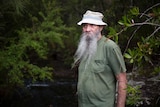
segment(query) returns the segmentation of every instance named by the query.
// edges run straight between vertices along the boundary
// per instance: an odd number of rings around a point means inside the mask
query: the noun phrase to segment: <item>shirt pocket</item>
[[[105,65],[104,60],[94,60],[94,62],[92,64],[92,69],[93,67],[92,71],[95,73],[97,73],[104,72],[105,68]]]

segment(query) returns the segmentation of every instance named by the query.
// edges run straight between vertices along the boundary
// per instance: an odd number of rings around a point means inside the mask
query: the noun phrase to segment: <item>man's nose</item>
[[[87,32],[91,31],[91,26],[90,25],[86,25],[86,30]]]

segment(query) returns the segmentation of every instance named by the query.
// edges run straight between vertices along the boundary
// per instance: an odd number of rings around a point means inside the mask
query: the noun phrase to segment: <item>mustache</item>
[[[86,36],[86,40],[89,41],[93,39],[98,38],[98,37],[100,34],[100,32],[98,31],[94,33],[90,32],[83,32],[81,36]]]

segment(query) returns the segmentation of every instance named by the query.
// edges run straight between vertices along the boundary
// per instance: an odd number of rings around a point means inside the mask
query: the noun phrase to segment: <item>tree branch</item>
[[[129,46],[130,42],[135,34],[142,26],[138,26],[138,27],[132,34],[128,41],[125,49],[123,53],[124,54],[127,50]],[[145,23],[152,19],[152,17],[148,19],[145,21]],[[143,25],[143,24],[142,23],[142,25]]]
[[[148,39],[154,35],[159,29],[160,31],[160,27],[158,27],[151,35],[146,38]]]
[[[144,11],[140,17],[140,18],[144,16],[143,15],[151,9],[159,5],[160,5],[160,3],[158,3],[156,4]]]
[[[160,27],[160,24],[153,23],[147,22],[144,22],[140,23],[135,23],[131,25],[130,26],[130,27],[135,26],[150,25],[155,26],[156,26]]]

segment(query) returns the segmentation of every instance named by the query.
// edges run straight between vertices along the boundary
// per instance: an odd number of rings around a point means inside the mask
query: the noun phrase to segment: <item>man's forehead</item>
[[[88,25],[95,26],[101,26],[99,25],[88,23],[83,23],[82,26]]]

